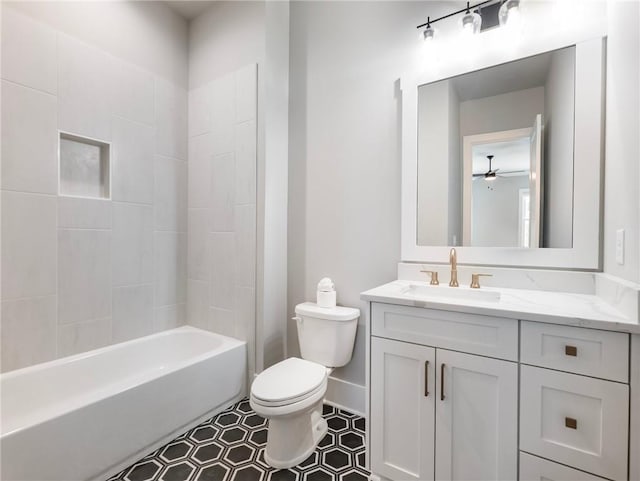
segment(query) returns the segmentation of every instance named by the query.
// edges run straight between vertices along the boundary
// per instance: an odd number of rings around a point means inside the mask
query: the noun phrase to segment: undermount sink
[[[403,290],[403,294],[426,300],[435,300],[439,298],[444,298],[466,300],[464,299],[480,301],[495,302],[500,301],[500,292],[498,291],[485,288],[474,289],[467,287],[436,286],[419,284],[410,284]]]

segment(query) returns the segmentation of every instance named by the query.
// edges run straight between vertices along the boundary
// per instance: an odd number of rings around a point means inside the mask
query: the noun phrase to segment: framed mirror
[[[403,80],[403,172],[402,261],[436,262],[445,260],[449,247],[456,246],[460,262],[470,264],[595,269],[600,265],[600,227],[605,41],[597,38],[444,78]]]

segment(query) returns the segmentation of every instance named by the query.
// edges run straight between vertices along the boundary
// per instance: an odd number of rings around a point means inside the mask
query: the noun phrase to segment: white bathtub
[[[142,338],[0,375],[0,478],[4,481],[31,480],[80,480],[105,479],[171,439],[176,435],[218,412],[243,396],[246,377],[246,343],[190,327],[182,327]]]

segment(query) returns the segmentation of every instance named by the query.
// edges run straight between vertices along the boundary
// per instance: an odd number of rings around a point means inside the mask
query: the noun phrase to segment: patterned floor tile
[[[315,452],[299,465],[287,470],[276,470],[268,466],[263,458],[267,437],[267,421],[253,412],[246,398],[218,415],[185,433],[110,479],[111,481],[367,481],[368,473],[364,468],[364,446],[365,421],[362,417],[325,405],[322,412],[328,424],[328,433],[319,444]]]

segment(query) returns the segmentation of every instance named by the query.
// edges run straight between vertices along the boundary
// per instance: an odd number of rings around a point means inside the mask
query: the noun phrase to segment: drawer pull
[[[445,365],[443,362],[441,365],[441,398],[440,396],[441,401],[444,401],[445,397],[444,390],[444,379]]]
[[[572,429],[577,429],[577,420],[573,418],[567,417],[565,417],[565,427]]]
[[[567,356],[571,356],[576,357],[577,355],[577,347],[575,346],[569,345],[565,345],[565,355]]]
[[[428,388],[428,378],[429,360],[425,361],[425,373],[424,380],[425,384],[424,391],[424,396],[427,397],[428,397],[429,393]]]

